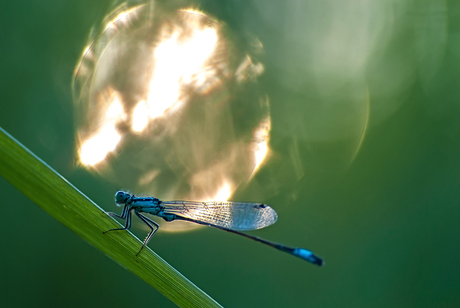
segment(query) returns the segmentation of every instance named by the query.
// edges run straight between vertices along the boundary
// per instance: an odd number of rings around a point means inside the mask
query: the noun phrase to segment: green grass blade
[[[0,174],[27,197],[52,216],[115,261],[154,287],[180,307],[221,307],[220,305],[157,255],[149,249],[144,249],[139,258],[135,256],[140,246],[140,241],[128,232],[116,232],[104,234],[101,232],[120,226],[117,222],[107,215],[104,211],[56,172],[8,134],[0,126]]]

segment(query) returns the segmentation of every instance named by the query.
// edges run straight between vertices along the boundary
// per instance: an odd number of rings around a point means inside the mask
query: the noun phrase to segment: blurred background
[[[249,234],[312,250],[327,262],[322,269],[238,236],[210,228],[197,228],[185,231],[175,223],[163,224],[148,246],[225,307],[458,307],[460,303],[460,282],[457,258],[460,253],[460,206],[460,86],[460,3],[449,1],[374,1],[370,0],[324,1],[168,1],[116,3],[109,1],[72,1],[6,2],[0,12],[2,28],[0,48],[0,84],[1,102],[0,125],[100,206],[109,211],[119,211],[112,198],[119,188],[164,199],[210,199],[265,202],[275,208],[280,218],[275,225]],[[32,203],[1,177],[2,213],[0,244],[4,249],[0,257],[0,304],[4,307],[47,307],[51,304],[72,307],[120,307],[124,306],[175,307],[167,298],[99,252]],[[147,230],[137,222],[132,231],[143,240]]]

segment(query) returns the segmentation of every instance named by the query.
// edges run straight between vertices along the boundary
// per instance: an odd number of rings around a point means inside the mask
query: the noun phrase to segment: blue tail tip
[[[293,252],[293,254],[311,263],[320,266],[322,266],[326,263],[322,259],[316,256],[310,251],[306,249],[300,248],[295,248]]]
[[[315,264],[319,266],[322,266],[326,263],[323,261],[324,260],[316,256],[313,256],[314,258],[311,263]]]

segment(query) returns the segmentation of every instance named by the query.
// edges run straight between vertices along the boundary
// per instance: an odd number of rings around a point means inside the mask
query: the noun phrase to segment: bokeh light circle
[[[269,98],[257,87],[257,79],[265,69],[259,58],[263,53],[263,45],[254,38],[247,47],[221,22],[196,9],[186,8],[162,8],[157,5],[144,4],[135,7],[121,6],[109,14],[98,31],[94,32],[75,71],[74,88],[79,162],[84,167],[97,172],[115,183],[119,188],[127,188],[135,193],[150,194],[164,199],[215,200],[227,200],[239,186],[249,181],[268,157],[271,125]]]

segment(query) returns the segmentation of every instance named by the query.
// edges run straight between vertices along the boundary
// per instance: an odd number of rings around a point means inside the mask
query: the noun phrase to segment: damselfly
[[[153,235],[158,230],[159,226],[156,222],[141,213],[146,213],[160,217],[167,221],[180,220],[192,222],[203,225],[209,226],[240,235],[259,242],[301,258],[313,264],[323,266],[323,260],[315,255],[307,249],[290,247],[240,232],[245,231],[254,230],[266,227],[276,222],[278,216],[275,210],[266,204],[258,203],[253,203],[222,201],[201,202],[197,201],[162,201],[153,197],[136,197],[126,192],[118,191],[115,195],[115,202],[119,205],[124,205],[121,215],[111,212],[106,213],[112,216],[126,220],[125,227],[113,229],[104,232],[130,229],[133,211],[151,230],[144,241],[142,247],[136,255],[138,255],[148,243]]]

